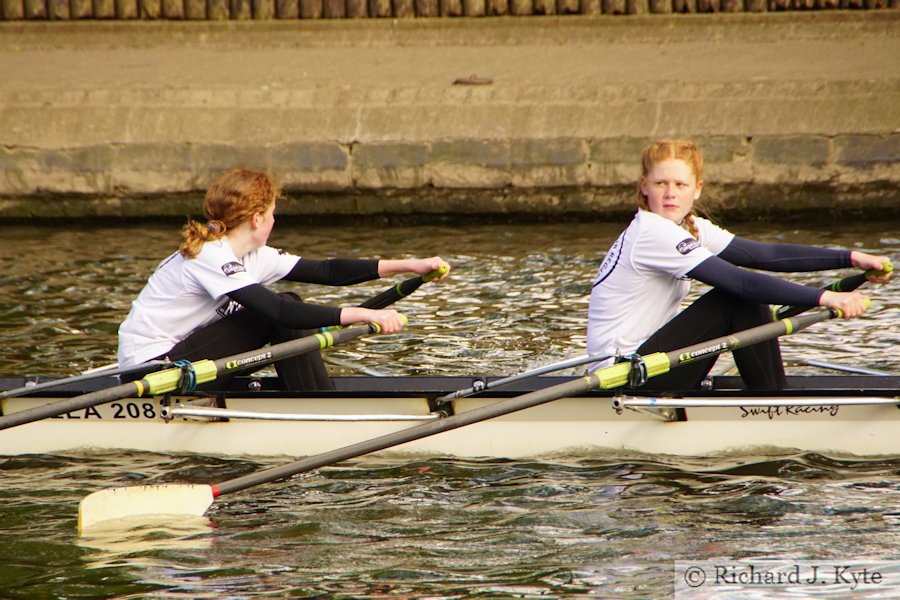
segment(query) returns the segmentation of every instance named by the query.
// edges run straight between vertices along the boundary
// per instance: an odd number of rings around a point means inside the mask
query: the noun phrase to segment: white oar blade
[[[79,503],[78,529],[79,534],[104,522],[147,515],[164,516],[168,515],[181,516],[187,515],[202,516],[213,502],[214,498],[212,486],[201,484],[163,484],[157,485],[110,488],[89,494]]]

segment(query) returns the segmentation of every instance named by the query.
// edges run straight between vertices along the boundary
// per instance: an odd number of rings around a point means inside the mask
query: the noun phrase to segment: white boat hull
[[[741,406],[742,398],[726,399],[727,406],[683,408],[682,420],[666,421],[653,411],[615,410],[611,396],[588,396],[563,399],[400,445],[386,452],[439,456],[524,458],[551,455],[581,455],[612,450],[642,453],[698,456],[784,450],[858,456],[900,456],[900,411],[892,391],[869,399],[888,403],[868,405],[843,405],[850,397],[830,396],[820,398],[774,397],[743,399],[747,404],[773,403],[765,406]],[[196,453],[213,455],[310,456],[418,425],[417,421],[369,420],[362,415],[398,415],[407,418],[429,419],[429,405],[426,396],[391,397],[379,394],[366,397],[338,398],[236,397],[226,399],[228,411],[304,416],[299,420],[229,418],[225,420],[177,416],[165,421],[162,399],[127,399],[0,431],[0,455],[76,452],[86,450],[132,450],[167,453]],[[3,401],[4,415],[54,400],[50,398],[10,398]],[[459,414],[490,402],[503,402],[502,396],[454,400],[454,412]]]

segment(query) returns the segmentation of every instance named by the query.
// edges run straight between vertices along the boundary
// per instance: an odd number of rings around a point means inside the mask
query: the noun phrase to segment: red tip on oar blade
[[[112,522],[121,519],[125,525],[134,523],[133,517],[154,515],[159,517],[172,516],[202,516],[213,502],[214,496],[213,486],[202,484],[163,484],[157,485],[110,488],[89,494],[79,504],[78,529],[79,535],[101,524],[105,527],[116,525]]]

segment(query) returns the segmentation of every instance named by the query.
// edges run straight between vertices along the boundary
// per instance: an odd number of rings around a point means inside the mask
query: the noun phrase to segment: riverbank
[[[227,22],[0,22],[0,218],[147,217],[196,213],[198,198],[216,173],[237,164],[270,171],[284,186],[288,198],[280,212],[297,215],[529,215],[541,218],[619,212],[631,206],[639,148],[659,136],[694,137],[706,152],[708,192],[727,202],[729,210],[768,213],[783,211],[895,212],[900,204],[900,63],[886,57],[899,55],[898,10],[852,12],[454,19]]]

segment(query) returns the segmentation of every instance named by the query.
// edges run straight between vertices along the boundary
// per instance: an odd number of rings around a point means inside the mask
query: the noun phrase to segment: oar
[[[407,296],[413,293],[424,283],[429,282],[446,274],[449,268],[446,264],[423,275],[411,278],[404,281],[367,300],[358,306],[363,308],[376,309],[382,309]]]
[[[794,362],[815,367],[859,374],[869,375],[882,377],[883,376],[889,377],[898,375],[895,373],[876,369],[854,366],[844,365],[822,361],[809,359],[801,359]]]
[[[263,470],[217,484],[166,484],[111,488],[92,493],[82,500],[79,507],[79,533],[104,521],[148,515],[203,515],[217,497],[312,470],[458,428],[532,407],[565,397],[579,395],[594,389],[612,389],[628,384],[634,362],[623,362],[596,371],[590,375],[443,418],[276,467]],[[799,331],[813,324],[839,315],[838,311],[820,309],[780,321],[776,321],[707,342],[668,352],[653,353],[640,360],[647,378],[660,375],[678,366],[713,356],[729,350]]]
[[[841,279],[837,280],[821,289],[825,291],[846,292],[853,291],[860,287],[871,276],[881,276],[893,271],[893,264],[888,260],[883,266],[883,270],[871,270]],[[814,307],[790,306],[772,306],[773,314],[776,319],[782,319],[799,314]]]
[[[368,333],[378,333],[381,327],[374,323],[354,326],[327,332],[322,332],[220,359],[180,363],[179,367],[170,368],[148,374],[139,380],[39,406],[0,417],[0,430],[52,417],[125,398],[158,395],[182,389],[189,391],[197,385],[213,381],[220,376],[253,367],[260,366],[351,340]]]
[[[323,355],[322,358],[325,363],[333,365],[337,367],[360,372],[371,377],[386,377],[386,374],[368,367],[348,361],[341,360],[327,355]]]
[[[102,368],[87,371],[78,375],[24,386],[5,391],[0,393],[0,400],[34,393],[63,386],[69,384],[79,383],[110,376],[127,374],[148,372],[159,369],[165,366],[171,366],[171,361],[155,360],[124,368],[116,368],[116,365],[108,365]]]
[[[479,382],[471,387],[456,391],[436,398],[434,403],[438,406],[445,404],[455,399],[471,396],[471,395],[533,377],[556,371],[589,363],[606,360],[610,356],[594,356],[585,354],[536,368],[514,375],[493,381]]]

